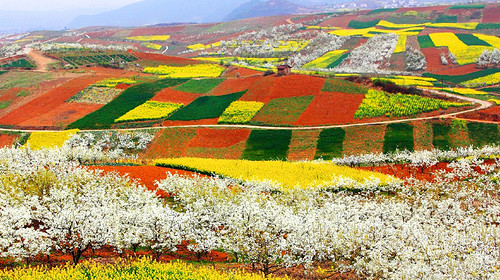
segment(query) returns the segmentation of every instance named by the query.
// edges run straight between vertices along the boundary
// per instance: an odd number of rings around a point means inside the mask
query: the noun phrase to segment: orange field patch
[[[435,74],[444,75],[462,75],[472,73],[480,70],[481,69],[477,69],[475,64],[470,64],[461,66],[455,65],[453,65],[453,68],[450,68],[443,70],[435,72]]]
[[[28,120],[21,123],[18,125],[25,127],[34,127],[57,128],[62,128],[71,123],[97,110],[103,106],[102,104],[95,104],[73,103],[64,103],[44,114],[40,115]]]
[[[190,121],[173,121],[167,120],[162,123],[163,126],[175,126],[194,125],[214,125],[218,124],[218,122],[219,118],[213,118],[211,119],[192,120]]]
[[[224,76],[228,78],[244,77],[253,76],[257,75],[262,76],[263,72],[246,68],[241,67],[239,68],[233,68],[226,72]]]
[[[190,103],[202,95],[199,95],[201,94],[182,92],[171,88],[166,88],[157,93],[152,99],[154,101],[165,102],[180,103],[186,105]]]
[[[291,141],[289,147],[288,156],[288,160],[292,161],[307,160],[313,160],[316,152],[317,141],[319,137],[321,130],[296,130],[292,131],[292,136]]]
[[[383,145],[386,127],[385,125],[373,125],[371,126],[357,126],[349,127],[345,128],[345,140],[343,144],[343,155],[346,156],[363,154],[368,153],[379,153],[383,151]]]
[[[500,106],[494,106],[489,108],[469,113],[458,115],[459,118],[463,118],[475,120],[489,121],[496,122],[500,122]]]
[[[449,63],[447,64],[449,65],[443,65],[441,61],[441,55],[442,53],[446,54],[449,52],[447,47],[443,47],[445,48],[425,48],[421,49],[422,52],[425,56],[427,64],[427,71],[431,71],[433,72],[447,69],[454,66],[453,64]]]
[[[189,142],[189,147],[195,147],[218,148],[226,148],[245,141],[247,140],[250,134],[251,130],[249,129],[221,129],[203,128],[199,128],[195,137]]]
[[[234,79],[227,79],[225,80],[210,91],[209,93],[213,95],[223,95],[242,91],[248,89],[254,84],[258,81],[262,79],[262,77],[246,77],[248,78]]]
[[[322,88],[325,80],[322,78],[303,75],[291,75],[282,77],[270,76],[264,77],[253,84],[245,95],[244,94],[240,100],[245,101],[257,101],[266,103],[273,99],[278,98],[304,96],[316,95]]]
[[[180,175],[191,176],[195,175],[196,173],[188,171],[166,168],[154,166],[87,166],[88,169],[93,170],[102,170],[106,173],[115,172],[122,176],[128,176],[129,178],[138,180],[140,184],[144,185],[147,189],[152,191],[156,191],[160,197],[168,197],[167,193],[161,190],[157,190],[157,186],[156,182],[161,180],[167,178],[167,172]]]
[[[0,134],[0,148],[7,147],[12,145],[18,140],[20,136],[19,135],[9,134]]]
[[[150,53],[134,52],[134,55],[142,60],[147,60],[156,61],[162,63],[178,65],[188,65],[199,64],[203,62],[199,61],[185,58],[168,56],[159,54]]]
[[[351,20],[354,20],[358,18],[360,16],[356,15],[349,15],[347,16],[335,17],[327,20],[321,23],[320,26],[326,27],[328,26],[344,28],[348,28],[348,25]]]
[[[89,85],[103,79],[105,77],[97,76],[85,76],[70,80],[62,85],[49,91],[44,94],[17,108],[1,118],[0,119],[0,123],[6,125],[18,125],[31,119],[37,118],[42,115],[58,107],[75,94],[84,89]]]
[[[27,90],[29,89],[17,88],[13,88],[5,90],[0,90],[0,102],[13,101],[16,97],[18,93],[19,93],[23,90]]]
[[[315,125],[338,124],[343,124],[355,122],[354,115],[358,108],[364,98],[364,94],[351,94],[335,92],[334,93],[326,92],[322,92],[316,96],[308,107],[295,123],[295,125],[311,126]]]
[[[173,128],[169,129],[164,129],[159,132],[158,133],[152,143],[145,152],[142,156],[149,159],[161,158],[180,157],[184,155],[189,141],[196,136],[196,128]]]
[[[482,22],[485,23],[496,23],[499,21],[500,9],[497,4],[491,4],[485,9],[483,9],[483,15]]]

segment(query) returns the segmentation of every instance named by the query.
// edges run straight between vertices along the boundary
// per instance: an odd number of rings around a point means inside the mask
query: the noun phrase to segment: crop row
[[[155,67],[145,67],[143,72],[146,73],[161,75],[165,77],[174,78],[183,78],[206,77],[217,77],[221,75],[225,68],[216,64],[196,64],[198,65],[178,66],[172,66],[162,65]]]
[[[355,118],[368,118],[384,116],[391,117],[413,116],[424,112],[428,112],[451,107],[457,107],[468,106],[471,104],[465,103],[460,103],[452,102],[429,98],[422,97],[414,95],[390,94],[381,91],[373,90],[369,90],[355,114]]]
[[[328,163],[296,162],[272,161],[254,161],[215,159],[198,158],[174,158],[170,159],[160,159],[155,161],[155,165],[188,170],[199,172],[205,174],[213,174],[245,181],[270,181],[276,184],[283,190],[291,190],[295,188],[306,188],[316,186],[322,186],[335,185],[340,177],[347,178],[363,184],[368,180],[379,179],[381,184],[396,182],[395,178],[379,173],[352,169],[347,167],[341,167]]]

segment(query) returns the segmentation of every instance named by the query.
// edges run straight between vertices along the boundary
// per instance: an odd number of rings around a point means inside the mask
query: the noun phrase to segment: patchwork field
[[[40,31],[0,36],[0,241],[0,279],[10,279],[278,279],[500,279],[499,217],[500,123],[500,9],[498,3],[362,10],[253,18],[220,23],[165,24],[137,27],[93,27],[58,32]]]

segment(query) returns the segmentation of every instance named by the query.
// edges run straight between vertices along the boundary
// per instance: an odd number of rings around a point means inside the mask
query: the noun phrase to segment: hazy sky
[[[142,0],[0,0],[0,10],[21,11],[40,11],[63,10],[81,9],[88,10],[98,10],[118,8],[134,2],[138,2]]]

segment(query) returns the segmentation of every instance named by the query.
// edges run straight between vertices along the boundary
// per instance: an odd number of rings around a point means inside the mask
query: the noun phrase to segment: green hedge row
[[[442,75],[427,73],[422,74],[427,77],[431,77],[436,79],[439,81],[443,80],[449,82],[457,84],[470,80],[471,80],[486,76],[500,72],[500,68],[492,68],[488,69],[485,69],[471,73],[463,75]]]
[[[471,34],[455,34],[462,42],[469,46],[491,46],[490,44],[482,40]]]
[[[376,26],[380,21],[380,19],[374,19],[376,20],[366,21],[360,21],[352,20],[349,22],[348,27],[356,29],[360,29],[372,27]]]

